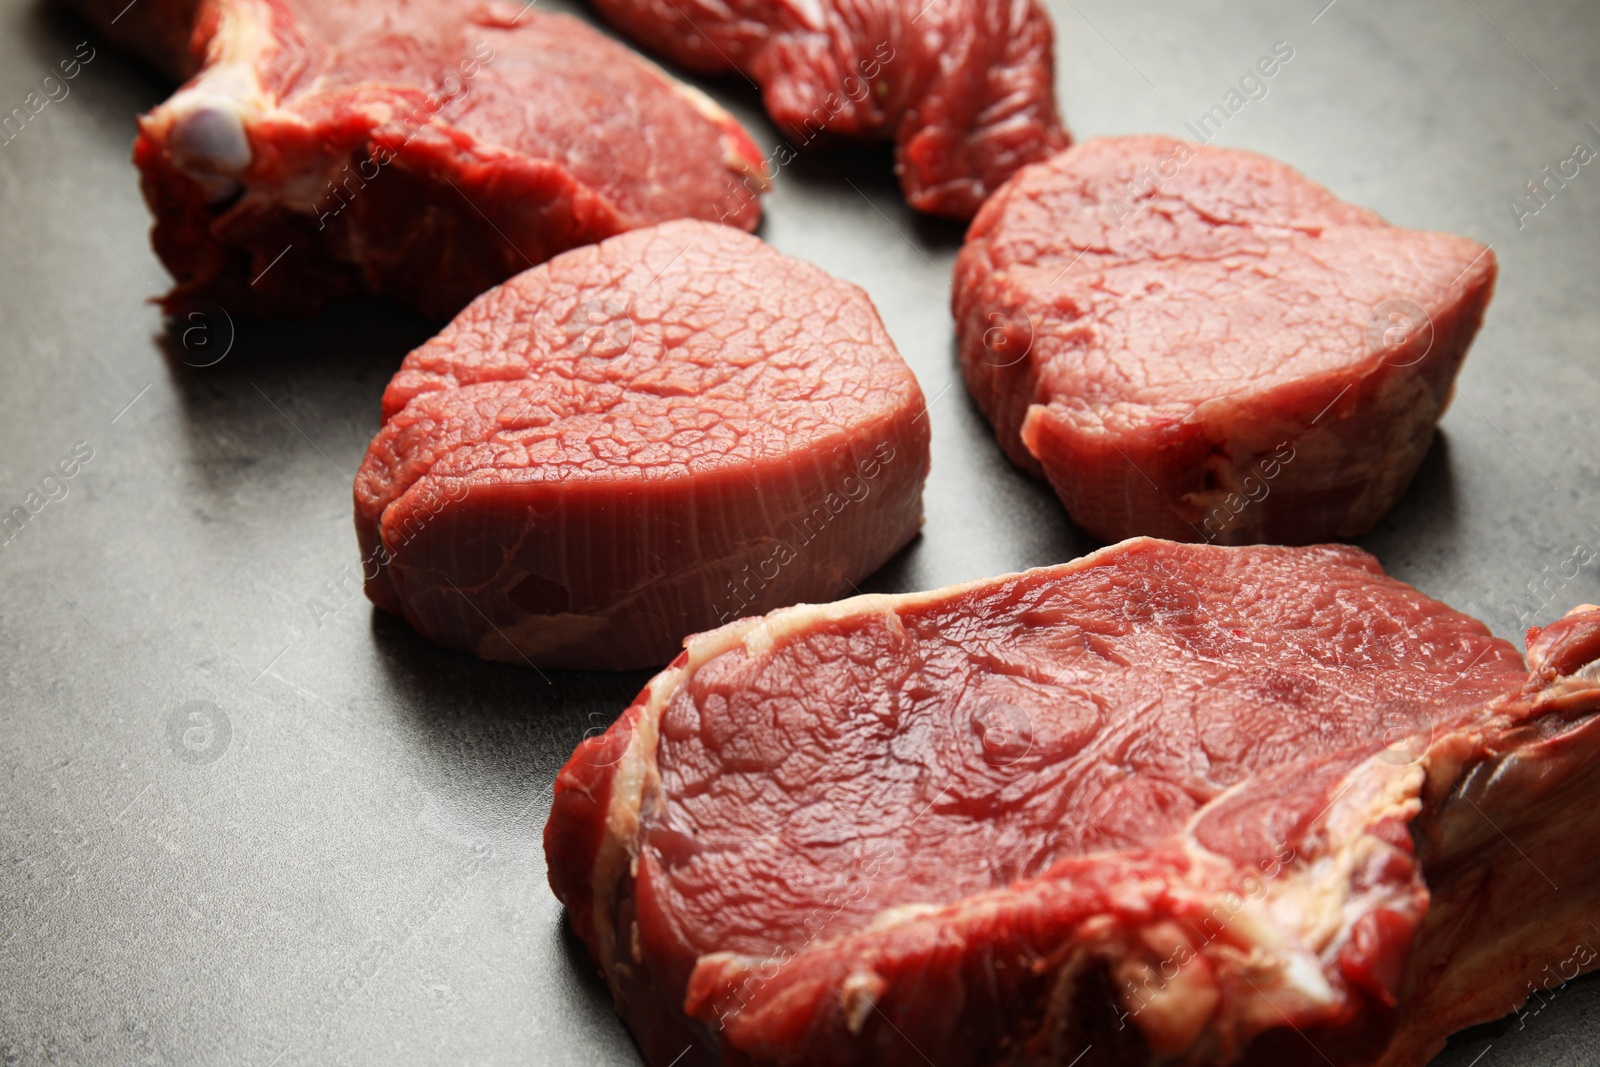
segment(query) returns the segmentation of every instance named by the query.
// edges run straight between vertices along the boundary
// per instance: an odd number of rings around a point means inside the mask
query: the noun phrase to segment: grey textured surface
[[[166,288],[128,154],[136,113],[165,97],[160,82],[102,47],[74,81],[0,149],[0,497],[9,509],[82,441],[94,454],[0,555],[0,1064],[629,1064],[638,1058],[546,887],[540,841],[552,775],[585,731],[609,724],[644,676],[539,675],[434,649],[359,598],[348,482],[376,425],[381,387],[426,324],[387,304],[342,306],[309,323],[237,321],[229,355],[211,368],[188,367],[228,341],[219,319],[183,341],[145,300]],[[1579,541],[1600,545],[1600,307],[1600,162],[1591,163],[1519,225],[1509,202],[1581,142],[1600,145],[1600,6],[1578,0],[1522,5],[1509,0],[1162,2],[1055,0],[1062,102],[1076,135],[1184,130],[1279,40],[1296,55],[1215,139],[1267,152],[1402,225],[1464,232],[1494,246],[1502,266],[1499,292],[1422,476],[1366,544],[1396,575],[1483,619],[1505,637],[1600,593],[1600,567],[1554,577]],[[1071,558],[1090,548],[1046,490],[1008,468],[956,378],[945,281],[961,228],[914,217],[899,203],[884,151],[806,152],[779,175],[762,234],[775,245],[867,287],[932,401],[933,455],[925,534],[872,582],[875,589],[916,589]],[[1562,988],[1525,1014],[1460,1036],[1437,1063],[1454,1067],[1600,1063],[1600,982]],[[20,106],[86,33],[30,1],[0,6],[0,115]],[[749,88],[736,79],[707,86],[771,143]],[[1552,602],[1521,620],[1528,582],[1550,580]]]

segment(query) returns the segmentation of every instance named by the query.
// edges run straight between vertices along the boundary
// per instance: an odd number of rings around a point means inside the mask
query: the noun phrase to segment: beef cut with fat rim
[[[436,642],[491,658],[547,666],[617,669],[663,665],[690,633],[797,601],[830,599],[848,592],[917,534],[930,445],[923,395],[864,292],[728,226],[685,221],[637,231],[564,254],[480,297],[438,336],[408,356],[383,397],[383,424],[355,480],[356,517],[371,598]]]
[[[1468,238],[1402,229],[1333,195],[1283,164],[1252,153],[1143,136],[1091,140],[1019,173],[978,214],[956,262],[953,299],[963,377],[1010,459],[1026,471],[1047,478],[1076,524],[1108,542],[1139,534],[1222,544],[1315,542],[1363,535],[1400,498],[1426,454],[1493,289],[1497,263],[1490,249]]]
[[[829,0],[805,5],[756,0],[594,0],[596,8],[624,33],[688,69],[710,73],[738,71],[760,87],[766,108],[786,138],[771,161],[781,167],[812,145],[837,139],[894,140],[897,172],[907,201],[920,212],[969,219],[986,198],[1021,166],[1045,158],[1069,143],[1054,96],[1053,30],[1046,10],[1033,0]],[[738,195],[725,199],[725,209],[739,204]]]
[[[744,130],[712,100],[570,16],[548,14],[521,2],[244,0],[68,0],[124,45],[189,82],[140,121],[135,153],[145,197],[157,220],[151,240],[178,284],[165,302],[174,313],[202,298],[235,313],[311,312],[332,296],[375,293],[395,296],[442,320],[492,285],[561,251],[632,229],[678,218],[714,218],[745,229],[755,228],[767,179],[761,154]],[[717,206],[730,182],[748,191],[730,211]]]
[[[929,592],[793,607],[695,636],[605,735],[584,741],[558,777],[545,838],[550,882],[609,983],[619,1010],[651,1064],[1211,1067],[1326,1061],[1336,1067],[1422,1067],[1453,1031],[1506,1014],[1556,965],[1567,979],[1595,965],[1589,917],[1600,895],[1600,607],[1586,606],[1528,637],[1527,660],[1477,622],[1385,575],[1372,556],[1345,546],[1227,548],[1137,538],[1068,564]]]

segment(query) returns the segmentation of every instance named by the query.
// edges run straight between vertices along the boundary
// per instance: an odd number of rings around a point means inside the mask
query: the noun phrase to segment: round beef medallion
[[[384,395],[383,422],[354,484],[369,597],[436,642],[494,659],[557,667],[623,669],[665,664],[688,634],[794,602],[834,599],[876,570],[919,531],[930,443],[923,395],[864,292],[733,228],[685,220],[623,235],[558,257],[481,296],[438,336],[408,356]]]

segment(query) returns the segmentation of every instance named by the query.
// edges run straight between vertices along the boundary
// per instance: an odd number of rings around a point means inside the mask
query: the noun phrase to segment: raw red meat
[[[929,592],[790,608],[694,637],[605,735],[585,741],[559,775],[545,838],[550,880],[651,1065],[1030,1065],[1211,1067],[1294,1063],[1420,1067],[1453,1030],[1504,1014],[1562,961],[1587,970],[1600,855],[1591,842],[1600,819],[1600,608],[1588,607],[1529,637],[1529,665],[1480,624],[1384,575],[1373,557],[1344,546],[1225,548],[1136,539],[1065,565]]]
[[[1054,98],[1053,33],[1048,16],[1034,0],[875,0],[869,3],[786,4],[760,0],[595,0],[595,5],[617,28],[687,68],[708,73],[737,70],[760,85],[768,111],[792,143],[773,158],[780,166],[799,148],[819,138],[895,139],[897,168],[906,199],[918,210],[966,220],[1018,167],[1045,158],[1069,143]],[[732,196],[724,201],[730,209],[741,201]]]
[[[1497,265],[1490,249],[1463,237],[1398,229],[1367,210],[1345,204],[1289,167],[1254,154],[1153,137],[1094,139],[1021,173],[978,214],[957,261],[953,300],[965,381],[1015,465],[1048,479],[1076,523],[1107,542],[1142,533],[1187,541],[1305,543],[1362,535],[1398,500],[1422,462],[1492,291]]]
[[[172,310],[199,296],[235,312],[306,312],[333,296],[352,293],[391,293],[442,319],[491,286],[561,251],[639,227],[682,217],[716,218],[753,229],[766,179],[761,154],[741,127],[710,99],[570,17],[543,14],[527,4],[421,0],[332,4],[300,0],[173,0],[124,15],[114,27],[106,13],[126,0],[76,0],[129,45],[174,73],[200,74],[142,120],[134,154],[156,223],[153,244],[178,283],[166,302]],[[732,181],[751,190],[730,213],[717,205]]]
[[[661,665],[676,655],[686,634],[781,605],[840,596],[886,561],[918,532],[930,444],[923,396],[864,292],[732,228],[686,221],[634,232],[560,256],[480,297],[437,337],[409,356],[384,395],[383,422],[355,481],[357,528],[367,561],[367,595],[435,641],[489,658],[555,666],[615,669]]]

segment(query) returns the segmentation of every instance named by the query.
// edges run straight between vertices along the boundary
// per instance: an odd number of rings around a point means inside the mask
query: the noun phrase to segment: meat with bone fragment
[[[767,180],[760,152],[739,124],[708,97],[569,16],[547,14],[522,3],[445,0],[328,4],[299,0],[214,0],[139,4],[73,0],[114,37],[187,83],[141,120],[134,155],[154,218],[153,245],[178,284],[164,302],[175,313],[193,299],[206,299],[233,313],[310,312],[340,294],[395,295],[435,318],[448,318],[483,290],[560,252],[626,231],[678,218],[711,218],[753,230]]]

